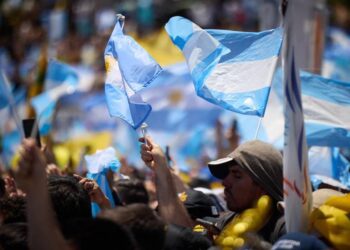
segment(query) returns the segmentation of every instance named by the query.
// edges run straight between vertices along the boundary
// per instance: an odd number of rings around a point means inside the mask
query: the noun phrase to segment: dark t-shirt
[[[262,229],[257,232],[257,234],[263,238],[266,241],[272,244],[276,242],[278,239],[280,237],[286,233],[284,216],[276,208],[273,212],[272,216]],[[215,224],[216,227],[221,230],[233,219],[236,214],[237,213],[231,212],[229,212],[226,214],[218,220]]]

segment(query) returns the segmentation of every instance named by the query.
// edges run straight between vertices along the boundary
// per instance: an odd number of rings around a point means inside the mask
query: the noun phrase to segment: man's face
[[[225,188],[224,192],[227,205],[228,209],[234,212],[240,212],[253,206],[254,201],[264,194],[263,190],[260,186],[255,183],[247,172],[237,165],[235,165],[229,168],[229,173],[223,181],[223,185]]]

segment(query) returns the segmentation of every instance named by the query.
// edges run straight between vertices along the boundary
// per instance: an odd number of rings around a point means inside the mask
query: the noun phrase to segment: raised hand
[[[94,202],[98,204],[101,209],[104,209],[111,208],[111,204],[109,200],[102,191],[101,189],[95,180],[90,179],[81,177],[81,176],[74,174],[74,178],[78,180],[80,185],[82,185],[83,189],[87,191],[90,197],[91,202]]]
[[[165,154],[160,147],[160,146],[153,142],[151,138],[150,137],[146,137],[147,144],[146,142],[145,144],[145,138],[140,138],[139,141],[144,143],[141,146],[141,152],[140,150],[142,160],[143,160],[148,167],[154,170],[157,170],[157,168],[162,167],[168,167],[168,163]]]
[[[34,139],[24,139],[21,145],[20,152],[20,158],[18,168],[15,172],[15,178],[18,185],[21,189],[27,193],[38,187],[42,187],[46,186],[46,161],[44,155],[36,145]]]

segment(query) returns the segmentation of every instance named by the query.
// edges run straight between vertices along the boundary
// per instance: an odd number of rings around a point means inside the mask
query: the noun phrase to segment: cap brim
[[[208,165],[210,171],[213,176],[219,179],[223,179],[228,175],[229,171],[229,167],[233,165],[234,161],[235,162],[233,158],[229,157],[225,157],[214,161],[209,162]]]

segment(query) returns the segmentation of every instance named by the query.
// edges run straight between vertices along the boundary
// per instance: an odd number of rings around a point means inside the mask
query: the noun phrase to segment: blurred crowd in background
[[[4,0],[0,2],[0,65],[10,80],[18,103],[24,103],[18,107],[22,119],[36,116],[28,101],[41,92],[44,84],[47,61],[53,57],[77,68],[84,77],[87,91],[62,98],[57,106],[52,132],[44,137],[45,143],[52,147],[60,166],[79,167],[82,163],[82,155],[93,152],[97,149],[112,145],[116,148],[120,156],[132,164],[140,164],[137,147],[137,134],[126,127],[114,118],[110,118],[106,110],[103,89],[105,77],[105,71],[103,55],[106,44],[116,20],[116,13],[121,13],[126,16],[125,32],[131,35],[155,57],[160,64],[165,67],[180,62],[183,58],[174,46],[169,47],[169,38],[163,36],[163,26],[171,16],[180,15],[188,18],[204,28],[216,28],[247,31],[258,31],[262,29],[274,28],[280,24],[279,0],[215,0],[197,1],[173,0],[169,1],[153,0],[117,1],[103,0],[99,1],[81,0],[77,1],[59,0],[34,1]],[[327,13],[330,27],[340,28],[344,35],[350,31],[350,6],[349,1],[327,1]],[[19,142],[19,137],[14,133],[15,123],[5,117],[0,122],[2,145],[2,160],[4,165],[11,165],[16,146]],[[191,142],[185,150],[190,146],[197,149],[188,154],[197,159],[204,158],[203,162],[194,164],[188,161],[183,165],[205,165],[205,159],[214,158],[219,154],[217,145],[213,147],[216,151],[203,153],[199,151],[203,144],[218,144],[214,135],[205,143],[196,141],[192,138],[198,138],[201,130],[189,137]],[[244,140],[245,135],[238,129],[239,125],[231,126],[235,115],[230,114],[225,126],[221,128],[223,122],[217,121],[211,135],[224,134],[229,131],[222,144],[229,148],[229,139],[233,131],[233,136]],[[337,69],[344,68],[335,75],[339,80],[348,80],[347,67],[348,58],[337,60]],[[343,51],[333,46],[330,40],[326,40],[326,48],[325,56],[331,59]],[[177,148],[170,143],[175,140],[164,136],[165,143],[160,142],[164,148],[170,145],[170,153],[176,154]],[[172,95],[170,101],[176,102],[177,95]],[[58,143],[67,143],[61,148]],[[186,171],[190,168],[183,166]]]

